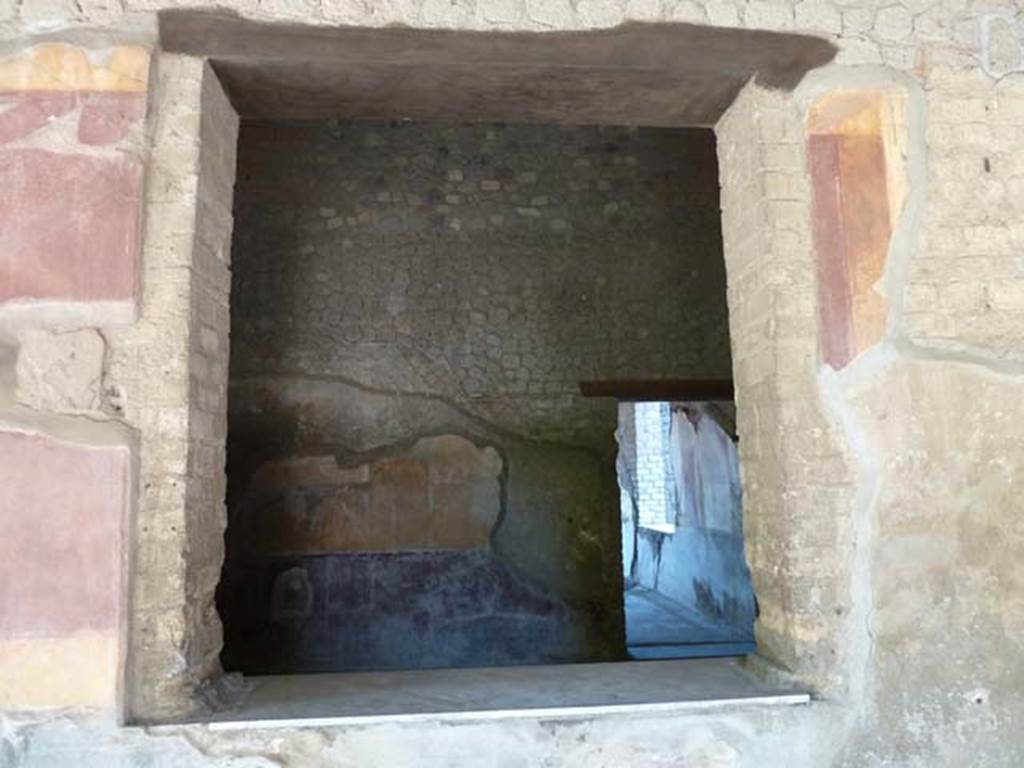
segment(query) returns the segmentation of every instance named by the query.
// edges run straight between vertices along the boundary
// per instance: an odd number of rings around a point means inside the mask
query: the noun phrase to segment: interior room
[[[628,485],[617,472],[621,405],[612,397],[585,397],[585,382],[728,380],[731,371],[714,134],[710,130],[655,127],[405,121],[241,121],[239,136],[232,261],[226,558],[216,604],[224,625],[223,667],[248,674],[539,664],[644,658],[628,648],[631,597],[647,590],[663,612],[634,619],[649,627],[692,611],[716,628],[725,619],[745,622],[747,647],[717,646],[718,654],[751,650],[752,596],[742,550],[735,451],[729,439],[733,496],[707,500],[708,514],[729,517],[734,547],[716,550],[718,570],[690,542],[678,549],[688,524],[682,511],[676,549],[662,546],[653,527],[623,528],[620,496]],[[686,655],[686,643],[707,649],[708,634],[684,634],[659,648],[660,657]],[[668,561],[689,561],[694,585],[671,589]],[[721,560],[747,580],[722,592]],[[678,427],[664,447],[681,456]]]

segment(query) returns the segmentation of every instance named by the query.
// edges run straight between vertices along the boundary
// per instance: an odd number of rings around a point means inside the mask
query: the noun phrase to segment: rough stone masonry
[[[159,50],[156,14],[172,0],[5,0],[0,3],[0,302],[0,451],[0,568],[0,765],[370,765],[1015,766],[1024,763],[1024,528],[1018,506],[1024,474],[1024,261],[1024,154],[1024,29],[1018,2],[819,0],[479,0],[475,2],[307,0],[192,2],[258,21],[309,25],[544,33],[615,29],[627,21],[807,34],[835,44],[835,57],[788,90],[754,79],[715,121],[722,191],[722,223],[748,556],[761,610],[756,626],[760,654],[747,664],[760,674],[811,686],[815,701],[798,708],[724,707],[712,713],[489,721],[442,727],[428,723],[222,732],[203,726],[118,726],[120,712],[135,721],[173,718],[217,698],[221,639],[214,597],[221,557],[231,199],[237,119],[207,61]]]
[[[310,123],[244,122],[240,131],[232,261],[232,333],[228,457],[228,548],[219,607],[225,626],[225,665],[251,672],[622,660],[625,656],[615,458],[616,404],[580,396],[581,380],[728,378],[729,350],[713,134],[709,130],[506,124],[457,125],[323,121]],[[475,505],[491,506],[454,479],[471,472],[467,441],[500,457],[498,509],[482,540],[466,542],[457,529],[474,527]],[[294,479],[263,490],[261,466],[330,456],[345,469],[367,466],[366,480],[337,488],[315,473],[293,473]],[[285,619],[272,611],[279,581],[308,572],[308,610]],[[391,528],[331,548],[315,541],[344,519],[352,530],[377,530],[396,505],[402,508]],[[282,525],[308,528],[307,540],[267,535]],[[368,594],[340,601],[329,596],[352,593],[355,582]],[[468,568],[463,550],[472,550],[485,564]]]

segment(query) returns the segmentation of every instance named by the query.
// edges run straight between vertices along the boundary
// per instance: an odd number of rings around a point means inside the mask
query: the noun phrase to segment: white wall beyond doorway
[[[697,655],[738,655],[754,652],[753,627],[756,605],[744,554],[738,456],[731,430],[731,404],[649,402],[620,404],[619,455],[618,468],[621,493],[627,644],[632,658],[675,658]],[[658,524],[651,522],[652,499],[663,503]]]

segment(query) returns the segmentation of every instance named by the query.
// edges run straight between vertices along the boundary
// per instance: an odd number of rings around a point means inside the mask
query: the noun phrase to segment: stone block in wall
[[[131,46],[96,52],[68,44],[40,44],[0,60],[0,316],[61,327],[129,322],[133,317],[139,244],[139,220],[143,169],[132,150],[141,144],[149,60],[147,50]]]
[[[105,343],[101,335],[91,328],[72,332],[55,334],[45,331],[34,331],[25,335],[19,348],[17,364],[17,401],[34,408],[51,411],[79,411],[96,410],[100,407]]]
[[[37,434],[5,431],[0,432],[0,589],[0,709],[76,706],[112,707],[116,703],[120,678],[123,538],[129,494],[130,454],[125,446],[84,446]]]
[[[818,296],[822,352],[825,362],[837,370],[883,338],[889,304],[882,285],[890,243],[906,196],[905,143],[902,95],[894,91],[839,91],[826,94],[813,104],[809,112],[807,150],[813,197],[813,235],[818,277]]]
[[[586,638],[579,630],[583,612],[546,590],[493,552],[478,549],[400,552],[352,552],[278,556],[252,560],[224,576],[221,595],[226,637],[224,661],[226,669],[252,674],[428,668],[548,663],[588,657]]]

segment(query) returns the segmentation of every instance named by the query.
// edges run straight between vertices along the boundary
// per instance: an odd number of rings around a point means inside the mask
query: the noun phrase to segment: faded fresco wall
[[[237,120],[210,69],[200,60],[165,55],[155,67],[149,48],[133,45],[84,47],[58,42],[21,47],[0,57],[3,175],[0,336],[0,399],[5,449],[4,544],[13,578],[4,578],[0,635],[10,642],[0,700],[19,706],[90,706],[121,715],[135,707],[163,717],[194,695],[197,681],[218,673],[221,635],[213,598],[221,560],[227,342],[228,253],[231,193]],[[168,98],[157,115],[146,104],[150,90]]]
[[[54,43],[0,58],[0,174],[5,190],[0,196],[0,344],[2,348],[0,459],[0,707],[10,709],[60,703],[72,706],[112,707],[123,690],[124,634],[127,620],[124,563],[132,497],[132,434],[110,419],[118,413],[103,373],[108,344],[98,329],[127,324],[136,316],[138,235],[144,164],[140,156],[150,54],[141,47],[119,46],[96,52]],[[33,417],[37,412],[52,414],[46,426]],[[82,430],[81,421],[98,421],[96,428]]]
[[[219,605],[226,627],[226,666],[250,671],[501,664],[619,658],[624,651],[614,457],[615,403],[579,397],[582,379],[721,378],[730,369],[713,140],[709,131],[483,125],[452,127],[380,123],[281,125],[243,123],[236,199],[230,424],[228,560]],[[490,452],[490,491],[472,496],[465,485],[436,484],[438,460],[426,438],[462,445],[467,457]],[[265,485],[269,465],[323,455],[349,473],[365,472],[339,491],[319,475],[293,472],[280,488]],[[281,580],[300,579],[303,609],[284,616],[272,606]],[[347,527],[371,531],[358,543],[332,533]],[[313,531],[303,542],[282,533],[281,524]],[[365,600],[341,599],[367,583]],[[390,531],[377,530],[388,514],[395,519]]]

